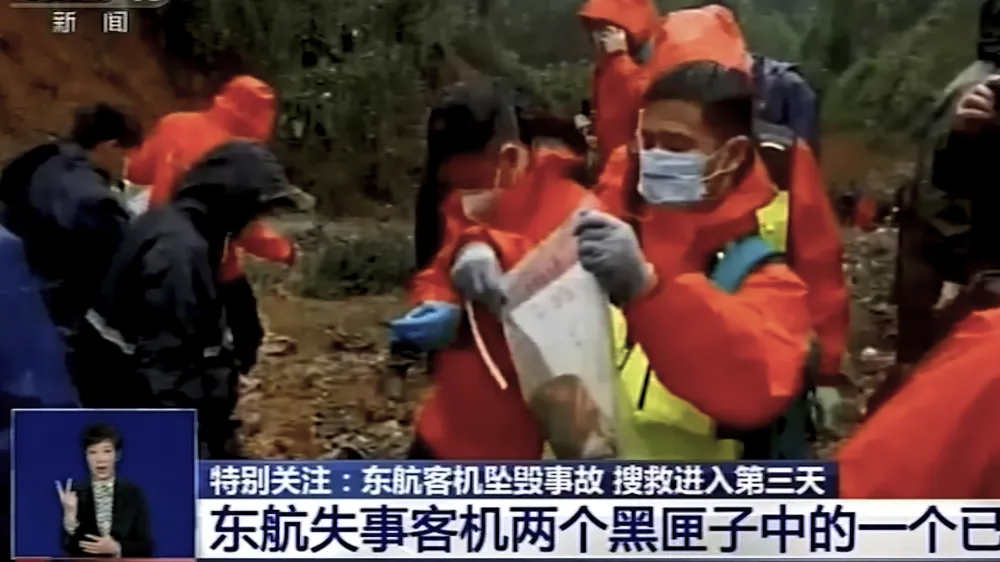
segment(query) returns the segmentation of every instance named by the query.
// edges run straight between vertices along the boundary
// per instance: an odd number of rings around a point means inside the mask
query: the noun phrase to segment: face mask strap
[[[703,177],[703,181],[708,182],[722,175],[733,173],[739,168],[739,163],[737,165],[727,170],[717,169]],[[710,162],[713,158],[717,158],[720,153],[726,148],[726,146],[732,143],[739,138],[745,138],[741,136],[742,137],[734,137],[728,140],[721,146],[712,153],[709,157]]]

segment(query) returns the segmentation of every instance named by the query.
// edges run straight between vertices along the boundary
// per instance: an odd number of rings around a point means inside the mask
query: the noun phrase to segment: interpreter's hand
[[[461,307],[453,303],[430,301],[419,305],[402,317],[389,322],[393,342],[398,342],[415,346],[422,351],[436,351],[446,346],[454,339],[461,321],[462,315]]]
[[[77,521],[78,505],[78,498],[77,494],[72,488],[72,479],[68,479],[64,485],[58,481],[55,482],[59,499],[62,506],[63,512],[64,520],[73,522]]]
[[[634,231],[630,225],[606,213],[588,210],[582,212],[574,232],[578,240],[579,259],[582,267],[593,275],[608,294],[614,304],[624,306],[647,292],[656,282],[652,267],[646,260]]]
[[[968,89],[959,100],[956,111],[955,122],[955,129],[965,131],[974,130],[997,117],[996,105],[997,97],[993,89],[1000,87],[1000,75],[991,75],[982,82]]]
[[[495,314],[499,314],[506,301],[502,286],[503,273],[500,267],[496,254],[486,243],[472,243],[461,249],[451,271],[451,279],[454,287],[466,300],[484,305]]]
[[[612,26],[608,26],[595,33],[595,40],[599,49],[606,54],[623,53],[628,51],[628,47],[627,34],[623,29]]]
[[[84,540],[79,542],[79,546],[85,553],[97,555],[105,555],[120,556],[120,544],[109,536],[101,536],[86,534]]]

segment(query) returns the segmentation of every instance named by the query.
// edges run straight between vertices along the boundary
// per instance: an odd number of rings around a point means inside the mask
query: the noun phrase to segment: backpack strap
[[[725,251],[722,257],[711,271],[711,278],[720,289],[728,293],[735,293],[742,284],[748,275],[762,265],[782,256],[781,252],[768,242],[758,235],[752,235],[733,242]]]
[[[797,140],[795,133],[789,128],[759,119],[755,119],[753,127],[757,150],[772,180],[780,191],[786,191],[790,190],[792,163],[792,157]]]
[[[784,254],[758,235],[751,235],[734,242],[723,252],[722,256],[711,270],[711,278],[720,289],[729,293],[735,293],[749,275],[763,265],[778,261]],[[736,440],[743,444],[743,459],[763,460],[772,458],[780,447],[776,442],[775,434],[782,432],[787,421],[783,416],[772,426],[751,430],[739,429],[723,426],[716,427],[716,438]]]

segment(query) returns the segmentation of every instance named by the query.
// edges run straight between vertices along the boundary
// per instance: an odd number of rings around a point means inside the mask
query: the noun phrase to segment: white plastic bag
[[[503,316],[503,324],[524,399],[538,420],[553,453],[559,459],[598,459],[615,458],[617,449],[615,437],[616,377],[608,298],[593,277],[581,267],[577,259],[577,242],[572,233],[575,218],[551,236],[508,273],[505,279],[508,303]]]
[[[139,216],[147,211],[150,203],[151,188],[124,181],[122,193],[126,207],[133,216]]]

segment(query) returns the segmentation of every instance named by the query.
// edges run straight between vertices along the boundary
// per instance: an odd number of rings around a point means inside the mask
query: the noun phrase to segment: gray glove
[[[502,283],[503,274],[494,251],[485,243],[473,243],[461,249],[451,271],[452,284],[466,300],[484,305],[492,312],[498,315],[506,302],[506,297],[503,292]]]
[[[612,302],[620,307],[627,304],[642,294],[650,282],[652,274],[632,227],[626,223],[609,215],[594,211],[583,211],[574,232],[578,240],[579,259],[582,267],[593,275],[608,294]]]

